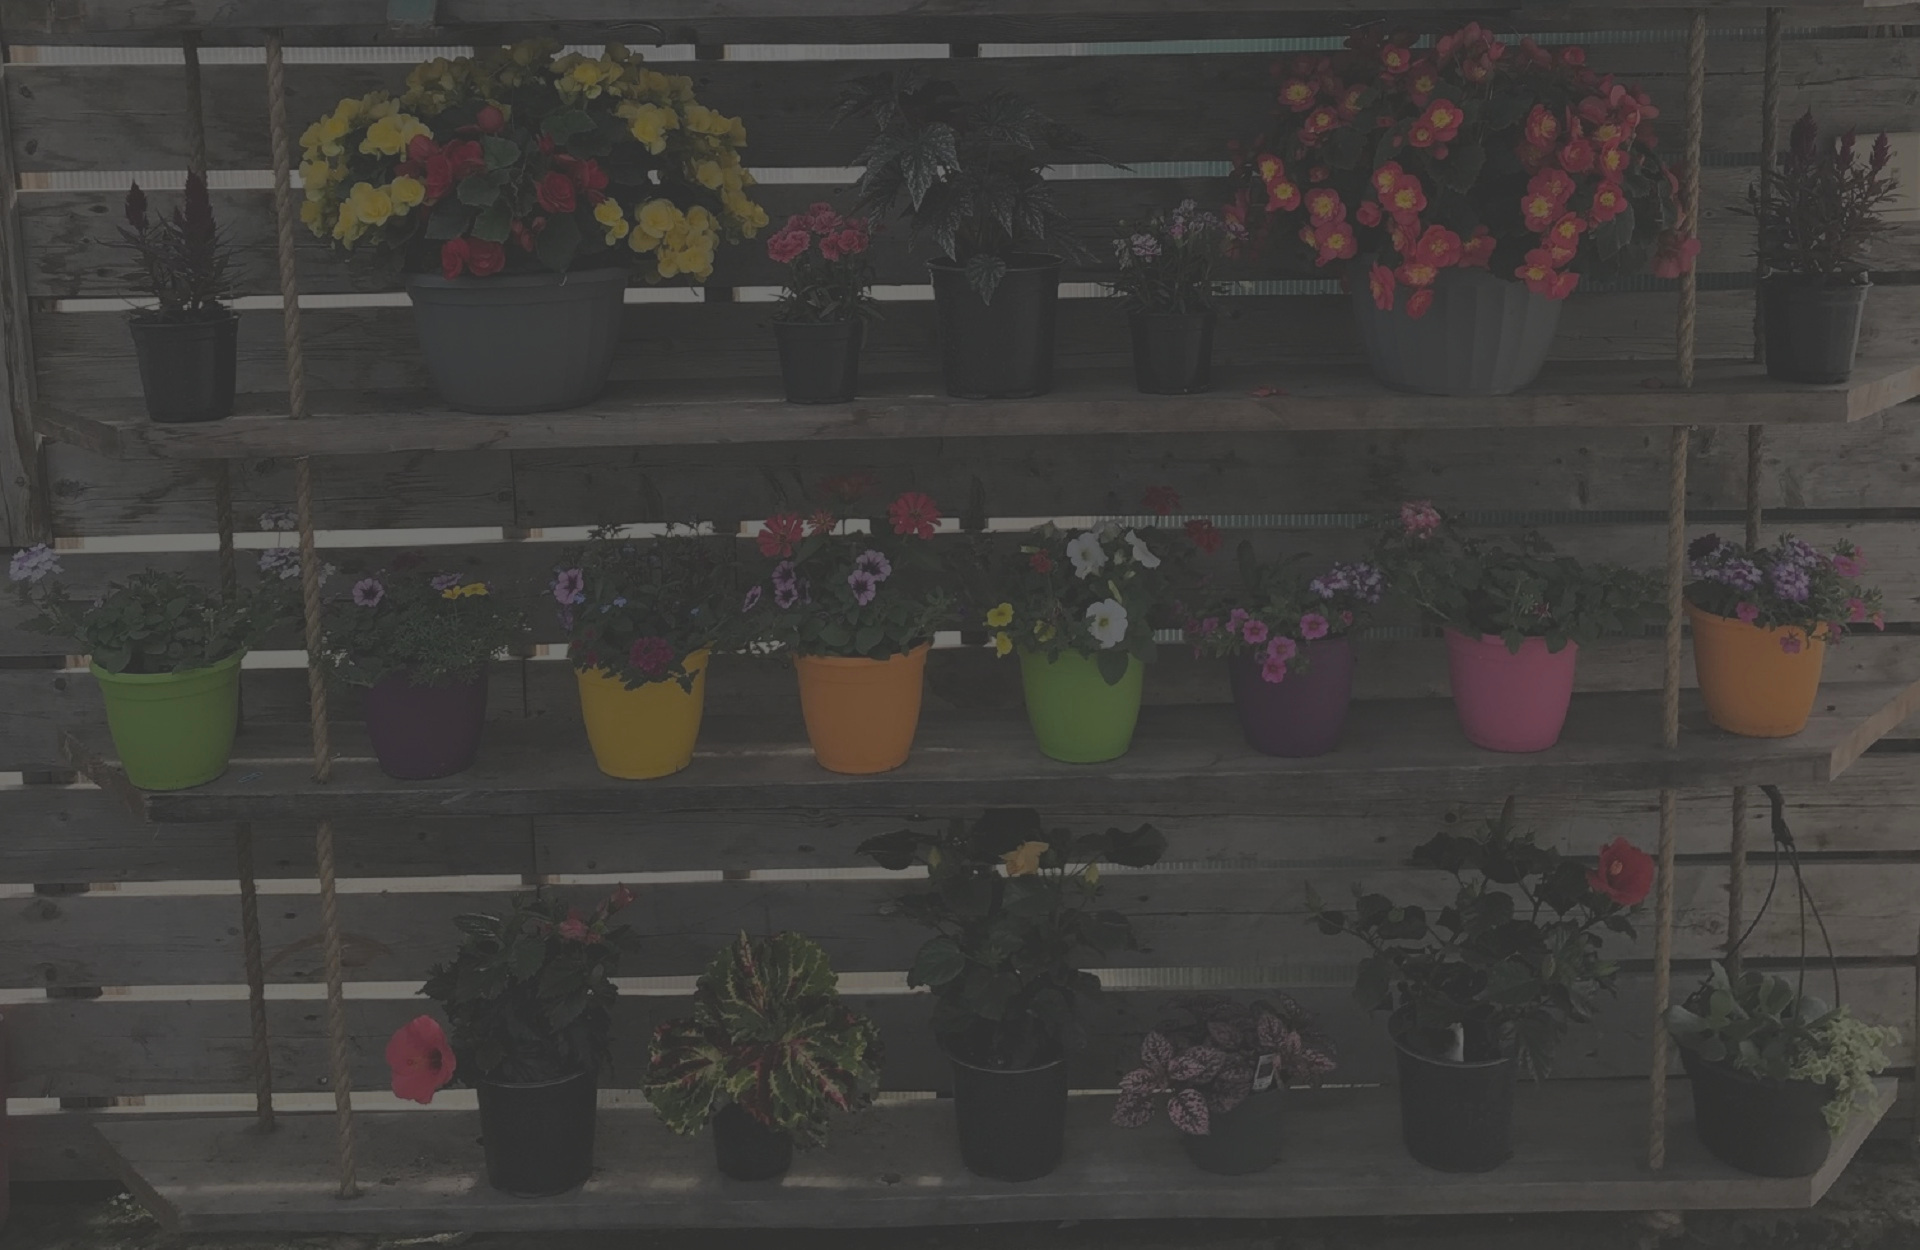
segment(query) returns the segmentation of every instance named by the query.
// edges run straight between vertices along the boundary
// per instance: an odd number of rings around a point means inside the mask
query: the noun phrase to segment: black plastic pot
[[[1807,1081],[1768,1081],[1736,1071],[1729,1065],[1704,1060],[1682,1047],[1680,1056],[1691,1085],[1697,1133],[1710,1152],[1722,1161],[1751,1174],[1772,1177],[1802,1177],[1816,1172],[1827,1159],[1832,1140],[1822,1110],[1834,1093],[1829,1085]]]
[[[865,322],[857,318],[851,321],[830,323],[774,322],[786,398],[789,403],[802,404],[850,403],[857,394],[860,354],[864,339]]]
[[[1212,312],[1194,314],[1129,312],[1134,371],[1138,390],[1148,394],[1185,394],[1205,392],[1211,388],[1211,358],[1216,315]]]
[[[741,1181],[769,1180],[785,1174],[791,1166],[793,1151],[792,1140],[788,1134],[764,1125],[736,1104],[729,1104],[714,1116],[712,1124],[717,1166],[722,1175]]]
[[[980,1067],[948,1054],[954,1066],[954,1110],[964,1164],[976,1175],[1007,1181],[1027,1181],[1046,1176],[1056,1168],[1063,1156],[1068,1079],[1064,1058],[1026,1070],[1006,1071]]]
[[[1790,382],[1828,384],[1845,382],[1852,371],[1869,283],[1822,285],[1805,283],[1783,275],[1770,275],[1760,282],[1765,332],[1767,374],[1773,379]]]
[[[1183,1143],[1190,1159],[1203,1170],[1224,1175],[1245,1175],[1267,1170],[1282,1158],[1283,1099],[1277,1090],[1254,1094],[1231,1111],[1210,1117],[1210,1132],[1205,1135],[1182,1134]]]
[[[946,390],[961,398],[1025,398],[1047,393],[1052,389],[1057,298],[1062,259],[1051,255],[1019,254],[1009,258],[1008,269],[989,304],[968,283],[965,267],[945,258],[930,262]]]
[[[1436,1170],[1467,1173],[1491,1171],[1512,1155],[1512,1108],[1515,1073],[1512,1059],[1502,1056],[1455,1062],[1434,1057],[1419,1047],[1406,1018],[1397,1015],[1388,1022],[1397,1052],[1403,1140],[1410,1155],[1417,1161]]]
[[[597,1080],[589,1072],[552,1081],[524,1084],[471,1081],[478,1094],[482,1136],[489,1182],[493,1188],[517,1197],[547,1197],[567,1192],[583,1184],[591,1174],[596,1120]]]
[[[238,316],[225,310],[204,320],[171,320],[137,312],[129,321],[148,415],[156,422],[179,423],[213,421],[229,416],[234,405]]]

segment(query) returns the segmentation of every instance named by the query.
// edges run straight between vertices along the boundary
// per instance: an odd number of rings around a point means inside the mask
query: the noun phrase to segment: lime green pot
[[[238,653],[208,666],[164,674],[120,674],[90,666],[105,701],[109,730],[129,782],[147,790],[179,790],[211,782],[226,770],[235,734],[239,707],[239,678],[242,654]]]
[[[1126,673],[1117,684],[1108,685],[1093,658],[1071,653],[1054,656],[1021,652],[1020,659],[1027,712],[1040,749],[1047,756],[1067,763],[1095,763],[1115,759],[1128,751],[1141,707],[1144,667],[1138,658],[1129,657]]]

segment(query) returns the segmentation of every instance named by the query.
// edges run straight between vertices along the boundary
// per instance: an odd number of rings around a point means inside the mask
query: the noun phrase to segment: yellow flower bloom
[[[351,202],[344,202],[340,205],[331,235],[349,249],[353,244],[365,231],[366,225],[358,219]]]
[[[651,154],[658,155],[665,151],[666,143],[665,132],[681,128],[681,118],[672,108],[650,103],[620,105],[618,114],[628,121],[629,130],[634,139],[646,146]]]
[[[993,646],[997,657],[1004,658],[1013,651],[1014,647],[1009,634],[1003,630],[995,634],[993,638]]]
[[[403,175],[395,178],[387,189],[394,204],[396,213],[402,213],[422,203],[424,199],[425,187],[421,182],[411,177]]]
[[[696,103],[690,103],[684,111],[686,127],[695,133],[713,136],[724,136],[730,134],[733,120],[716,111]]]
[[[417,118],[402,113],[394,112],[375,121],[369,127],[358,149],[363,153],[387,156],[397,156],[403,153],[413,138],[419,136],[431,136],[431,130]]]
[[[323,206],[318,200],[307,200],[300,205],[300,217],[303,223],[311,230],[318,234],[323,214]]]
[[[1050,848],[1046,842],[1029,841],[1012,851],[1005,853],[1001,856],[1009,877],[1032,875],[1038,872],[1041,857]]]
[[[1055,628],[1051,623],[1044,621],[1036,621],[1033,628],[1034,633],[1037,641],[1044,643],[1052,640],[1057,632]]]
[[[736,117],[729,120],[727,136],[736,147],[746,146],[747,141],[747,135],[743,119]]]
[[[677,228],[685,229],[687,219],[671,201],[664,199],[652,199],[641,205],[636,213],[635,222],[639,229],[657,238],[664,238]]]
[[[652,250],[659,246],[660,240],[658,236],[652,235],[641,229],[634,229],[626,236],[629,248],[636,253],[644,253]]]
[[[1100,878],[1099,864],[1095,862],[1087,865],[1083,872],[1083,878],[1087,887],[1092,888],[1098,885]]]
[[[693,173],[694,180],[709,190],[717,190],[721,187],[723,179],[720,165],[711,159],[696,163]]]
[[[594,208],[593,215],[596,221],[603,226],[606,232],[605,243],[610,246],[621,238],[628,235],[630,228],[621,205],[616,200],[606,199]]]
[[[719,222],[708,209],[700,205],[696,205],[687,210],[685,218],[688,231],[693,237],[705,239],[710,243],[717,237],[719,230]]]
[[[300,165],[300,175],[307,198],[313,201],[321,198],[333,180],[334,168],[330,162],[322,158],[304,161]]]
[[[377,188],[366,182],[355,183],[349,194],[348,201],[356,220],[367,225],[381,225],[393,215],[394,209],[392,198],[384,189]]]
[[[1002,602],[987,612],[985,619],[986,625],[993,628],[1003,628],[1012,622],[1014,615],[1014,609],[1010,602]]]

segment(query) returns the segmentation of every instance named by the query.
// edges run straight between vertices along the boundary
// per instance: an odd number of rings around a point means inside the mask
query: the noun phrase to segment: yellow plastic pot
[[[1718,727],[1741,736],[1769,738],[1793,736],[1804,729],[1819,691],[1826,643],[1796,627],[1766,628],[1704,611],[1688,601],[1686,608],[1692,628],[1696,671],[1709,719]],[[1783,647],[1783,640],[1799,646],[1792,652]]]
[[[920,712],[925,664],[930,645],[924,643],[910,651],[879,660],[864,657],[794,656],[806,729],[818,763],[830,771],[847,774],[873,774],[899,768],[909,757]]]
[[[585,725],[596,763],[602,772],[615,778],[639,780],[663,777],[684,769],[691,762],[704,709],[704,677],[710,653],[704,649],[688,654],[684,665],[693,675],[691,690],[683,690],[679,682],[669,679],[627,689],[619,678],[600,669],[576,670]]]

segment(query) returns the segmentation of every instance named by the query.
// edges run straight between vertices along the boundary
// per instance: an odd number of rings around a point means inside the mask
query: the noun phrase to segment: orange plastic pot
[[[1766,628],[1704,611],[1690,602],[1685,605],[1692,626],[1696,672],[1709,719],[1718,727],[1741,736],[1769,738],[1792,736],[1804,729],[1819,691],[1826,643],[1796,627]],[[1789,652],[1782,640],[1798,641],[1798,649]]]
[[[873,774],[896,769],[908,760],[921,708],[924,668],[930,644],[924,643],[910,651],[879,660],[861,657],[795,656],[795,664],[807,733],[818,763],[830,771],[847,774]]]

